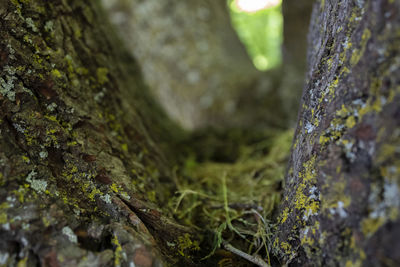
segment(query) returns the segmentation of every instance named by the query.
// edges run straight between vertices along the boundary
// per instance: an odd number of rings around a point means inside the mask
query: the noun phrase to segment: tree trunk
[[[294,127],[297,117],[297,113],[305,75],[307,34],[313,0],[283,1],[284,28],[283,65],[263,73],[255,69],[237,35],[231,27],[230,15],[225,0],[209,1],[187,1],[178,4],[173,0],[165,1],[118,0],[112,1],[102,0],[112,21],[131,52],[137,59],[142,69],[145,80],[154,96],[165,109],[170,117],[188,129],[195,129],[209,126],[222,128],[233,127],[250,127],[254,128],[277,127]]]
[[[287,125],[291,127],[296,125],[297,115],[300,105],[300,100],[306,71],[307,37],[312,7],[314,0],[285,0],[282,4],[282,9],[284,20],[283,43],[282,49],[283,59],[283,63],[281,71],[281,83],[279,92],[279,96],[285,112],[283,119],[285,119]]]
[[[0,55],[1,59],[0,100],[0,185],[0,224],[0,265],[13,266],[35,266],[39,264],[46,266],[107,266],[114,265],[158,266],[163,261],[183,265],[192,265],[192,256],[197,248],[197,241],[192,241],[192,231],[167,219],[168,209],[163,208],[174,189],[170,163],[160,149],[162,142],[179,131],[164,115],[147,95],[146,88],[142,81],[139,68],[112,33],[96,1],[46,1],[42,0],[22,1],[0,1]],[[161,260],[159,252],[166,256]]]
[[[257,79],[261,77],[262,73],[256,70],[231,25],[229,13],[226,6],[226,0],[186,1],[182,2],[171,0],[160,1],[156,0],[113,1],[103,0],[104,5],[109,12],[111,20],[117,27],[129,50],[137,59],[142,69],[144,77],[155,97],[163,106],[171,117],[187,129],[191,129],[209,126],[233,125],[235,120],[234,114],[240,108],[238,104],[240,95],[244,89],[252,90]]]
[[[113,33],[96,1],[60,0],[14,0],[0,2],[0,72],[0,265],[13,266],[111,266],[159,266],[169,264],[175,266],[216,265],[217,260],[199,261],[210,252],[208,239],[202,231],[176,224],[167,203],[175,189],[174,165],[180,153],[170,145],[181,137],[182,131],[170,121],[149,95],[141,76],[141,69]],[[399,89],[400,39],[399,3],[391,0],[361,1],[319,1],[314,7],[309,42],[307,78],[275,236],[271,248],[275,254],[277,263],[307,266],[398,265],[400,260],[397,252],[400,248],[399,213],[400,93]]]
[[[400,111],[399,71],[400,57],[400,31],[399,2],[382,0],[372,1],[334,1],[319,1],[314,7],[309,36],[308,65],[307,78],[284,191],[284,199],[281,207],[274,247],[284,262],[304,266],[396,266],[400,264],[399,219],[400,197],[399,191]]]

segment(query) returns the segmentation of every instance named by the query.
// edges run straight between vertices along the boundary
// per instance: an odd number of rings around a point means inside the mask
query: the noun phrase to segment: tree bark
[[[187,1],[181,2],[173,1],[143,0],[128,1],[124,0],[112,1],[103,0],[104,5],[109,12],[111,20],[117,27],[129,50],[137,59],[142,69],[144,77],[155,97],[163,106],[172,118],[188,129],[223,125],[227,126],[235,124],[235,113],[240,108],[239,103],[241,94],[244,90],[248,91],[253,89],[256,80],[262,76],[262,72],[256,70],[231,25],[229,13],[227,9],[225,0]]]
[[[304,89],[301,108],[285,185],[283,202],[281,206],[274,248],[283,262],[296,266],[399,266],[400,233],[399,215],[400,199],[399,188],[400,178],[399,173],[400,119],[399,115],[400,93],[399,89],[400,35],[399,2],[382,0],[372,1],[333,1],[318,1],[314,7],[309,37],[307,82]]]
[[[282,2],[282,10],[284,21],[283,42],[282,49],[283,59],[281,79],[279,94],[280,103],[283,105],[284,113],[282,117],[285,121],[286,125],[290,127],[295,127],[297,120],[298,111],[300,107],[300,101],[305,78],[307,57],[307,37],[309,26],[312,8],[314,1],[310,0],[294,1],[296,0],[286,0]]]
[[[175,266],[216,265],[217,261],[203,262],[198,260],[208,254],[207,238],[202,232],[176,224],[166,203],[175,190],[173,167],[178,152],[169,144],[180,138],[181,132],[163,113],[149,95],[139,67],[113,33],[96,1],[77,1],[14,0],[0,2],[0,69],[0,264],[8,266],[111,266],[157,266],[169,264]],[[271,248],[275,254],[276,263],[306,266],[353,266],[398,265],[400,260],[397,252],[400,248],[399,215],[400,92],[399,87],[400,3],[391,0],[361,1],[322,0],[314,6],[309,42],[307,78],[275,236]]]
[[[192,238],[192,231],[167,219],[168,209],[164,207],[174,190],[170,164],[160,147],[163,142],[179,131],[165,116],[147,95],[147,89],[142,81],[139,68],[112,33],[96,1],[45,1],[41,0],[21,1],[0,1],[0,54],[1,58],[0,101],[0,201],[0,264],[8,266],[81,266],[85,265],[106,266],[115,265],[158,266],[163,262],[189,266],[193,264],[192,256],[199,246]]]
[[[145,80],[154,96],[166,110],[170,117],[188,129],[196,129],[210,126],[219,128],[236,127],[266,128],[273,127],[294,127],[296,120],[305,73],[306,59],[307,33],[313,1],[283,1],[284,28],[283,65],[263,73],[255,69],[237,35],[231,26],[230,15],[225,0],[211,1],[186,1],[178,4],[174,1],[134,1],[118,0],[112,1],[104,0],[103,2],[113,23],[127,45],[129,50],[138,60],[143,72]]]

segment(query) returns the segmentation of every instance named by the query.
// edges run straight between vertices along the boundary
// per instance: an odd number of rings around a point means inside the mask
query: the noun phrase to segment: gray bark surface
[[[163,106],[171,117],[184,127],[190,129],[214,125],[235,125],[235,114],[240,107],[239,103],[241,94],[254,90],[254,82],[263,75],[256,70],[231,25],[229,13],[227,9],[225,0],[189,1],[173,1],[143,0],[127,1],[121,0],[113,1],[103,0],[104,6],[109,11],[111,20],[117,27],[129,50],[138,61],[142,69],[144,77],[155,97]]]
[[[309,37],[307,82],[304,89],[301,108],[284,190],[274,247],[284,262],[297,266],[399,266],[399,217],[400,199],[399,188],[400,178],[399,171],[400,119],[399,115],[400,93],[399,89],[400,37],[399,1],[319,1],[314,7]]]
[[[248,264],[220,249],[210,262],[198,261],[210,252],[208,237],[199,230],[180,225],[174,221],[167,203],[175,190],[174,165],[179,152],[172,147],[182,135],[179,128],[171,123],[152,99],[141,77],[140,60],[138,64],[115,36],[96,1],[77,1],[14,0],[0,1],[0,266],[131,266],[181,266],[214,265],[226,256],[235,267]],[[314,6],[309,37],[308,68],[299,118],[274,237],[270,245],[275,265],[312,266],[399,266],[400,150],[400,53],[400,3],[392,0],[356,1],[322,0]]]
[[[301,96],[305,80],[306,65],[307,59],[307,38],[312,8],[314,0],[286,0],[282,2],[282,11],[284,19],[283,42],[282,48],[283,62],[281,69],[281,82],[279,90],[279,95],[280,103],[282,103],[284,112],[282,119],[285,120],[285,125],[292,127],[296,125]]]
[[[283,1],[284,29],[283,64],[275,69],[264,72],[257,71],[253,65],[231,24],[229,11],[225,0],[211,1],[187,1],[183,3],[174,1],[150,1],[104,0],[103,3],[113,23],[127,45],[129,51],[138,61],[142,69],[145,80],[154,96],[165,109],[169,116],[187,129],[196,129],[210,126],[222,128],[231,127],[251,127],[255,128],[276,127],[293,127],[296,121],[300,98],[304,82],[306,59],[307,33],[313,1]]]

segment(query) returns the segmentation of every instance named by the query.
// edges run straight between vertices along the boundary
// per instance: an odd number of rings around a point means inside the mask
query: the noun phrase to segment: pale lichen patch
[[[7,74],[5,79],[4,79],[0,77],[0,94],[1,94],[5,96],[11,101],[15,101],[15,100],[14,81],[18,79],[14,76],[8,76]]]
[[[75,243],[79,242],[78,241],[77,237],[71,228],[67,226],[66,226],[62,229],[62,233],[68,238],[70,242]]]
[[[100,196],[101,199],[108,204],[111,204],[111,198],[109,194],[105,194],[105,195]]]
[[[5,265],[6,264],[8,260],[10,255],[8,254],[10,253],[6,252],[0,251],[0,263],[1,265]]]
[[[305,128],[307,131],[307,133],[312,133],[315,128],[315,126],[309,122],[308,121],[305,127]]]
[[[54,22],[50,20],[46,22],[44,27],[45,31],[49,32],[53,32],[54,30]]]
[[[344,208],[344,202],[340,201],[337,202],[337,206],[336,208],[332,208],[330,209],[330,213],[333,215],[338,214],[341,218],[345,218],[349,215],[348,214]]]
[[[39,151],[39,155],[41,159],[43,159],[47,158],[48,154],[49,153],[45,150],[44,150],[40,152]]]
[[[46,192],[47,185],[48,185],[47,181],[39,179],[35,179],[35,178],[37,174],[33,169],[28,175],[26,179],[26,180],[34,190],[41,193]]]
[[[38,30],[32,18],[28,17],[29,18],[25,18],[27,19],[25,20],[28,26],[28,27],[32,29],[32,31],[37,32],[38,32]]]
[[[54,103],[52,103],[48,105],[47,106],[47,111],[48,109],[51,113],[52,112],[57,108],[57,104],[53,102]]]

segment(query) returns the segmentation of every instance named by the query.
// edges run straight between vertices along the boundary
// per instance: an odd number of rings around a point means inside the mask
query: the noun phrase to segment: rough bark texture
[[[400,197],[399,191],[400,177],[400,109],[400,71],[400,6],[398,1],[385,0],[365,1],[319,1],[314,7],[309,39],[307,82],[303,94],[302,105],[286,182],[285,190],[274,248],[286,263],[297,266],[398,266],[400,262],[399,252],[400,246],[400,223],[399,219]]]
[[[23,266],[111,266],[158,266],[166,262],[178,267],[198,264],[197,258],[209,253],[194,237],[201,237],[199,233],[177,224],[172,220],[166,203],[174,189],[172,162],[176,152],[168,150],[167,141],[176,140],[179,130],[170,123],[148,95],[138,66],[113,35],[95,1],[61,0],[14,0],[0,2],[0,202],[0,265]],[[400,144],[400,53],[400,5],[398,1],[388,0],[353,1],[323,0],[315,5],[311,25],[307,80],[286,183],[284,196],[273,246],[277,262],[303,266],[355,266],[398,265],[400,244],[399,221],[400,196],[399,192]]]
[[[229,13],[227,9],[225,0],[189,1],[180,1],[136,0],[132,1],[122,0],[104,0],[104,5],[111,15],[111,19],[118,28],[130,51],[137,59],[143,71],[144,77],[155,96],[167,111],[170,116],[186,128],[192,129],[209,125],[232,125],[236,119],[233,115],[239,108],[240,94],[244,91],[252,90],[257,77],[261,77],[262,73],[256,70],[236,34],[231,26]]]
[[[171,169],[160,148],[161,141],[172,133],[164,116],[148,97],[137,66],[113,35],[95,1],[74,1],[14,0],[0,2],[0,66],[1,70],[0,87],[0,225],[0,265],[37,266],[107,266],[114,265],[158,266],[161,262],[157,251],[168,251],[162,261],[177,262],[181,265],[190,265],[192,252],[198,249],[197,243],[191,239],[191,231],[172,222],[161,211],[173,189]]]

